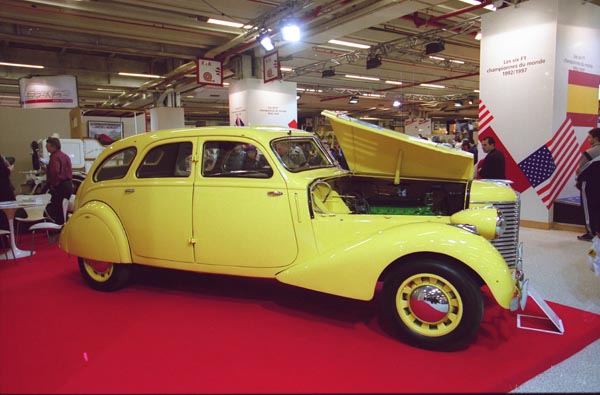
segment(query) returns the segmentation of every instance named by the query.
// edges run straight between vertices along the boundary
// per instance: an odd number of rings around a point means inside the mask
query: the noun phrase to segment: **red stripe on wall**
[[[596,88],[598,88],[600,84],[600,75],[592,74],[573,70],[569,70],[568,79],[568,84],[571,84]]]
[[[598,114],[571,113],[567,113],[567,117],[571,118],[573,126],[580,127],[588,127],[593,128],[597,126],[598,120]]]

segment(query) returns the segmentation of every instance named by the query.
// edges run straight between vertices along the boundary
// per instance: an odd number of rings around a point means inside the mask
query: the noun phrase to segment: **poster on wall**
[[[97,140],[103,145],[109,145],[118,140],[123,138],[123,122],[95,121],[88,121],[88,136]]]
[[[75,76],[65,75],[57,76],[40,76],[24,78],[19,79],[20,96],[22,108],[32,109],[39,108],[73,108],[78,107],[77,81]]]
[[[278,51],[274,51],[264,56],[263,61],[263,77],[264,83],[266,83],[280,78],[280,72],[278,56]]]
[[[212,59],[202,59],[198,58],[196,61],[197,71],[197,84],[210,85],[223,86],[222,71],[222,62]]]

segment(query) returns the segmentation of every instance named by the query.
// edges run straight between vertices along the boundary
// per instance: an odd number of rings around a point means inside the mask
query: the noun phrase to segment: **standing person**
[[[47,208],[48,213],[57,224],[64,224],[64,218],[62,205],[63,199],[69,199],[73,192],[72,179],[72,167],[70,157],[61,150],[61,143],[58,137],[48,137],[46,144],[46,150],[50,153],[50,157],[46,173],[51,195],[51,200]]]
[[[461,150],[472,153],[473,154],[474,164],[477,164],[478,160],[478,154],[477,147],[468,139],[464,139],[462,142],[461,146]]]
[[[10,180],[10,175],[14,165],[12,165],[0,154],[0,201],[12,201],[16,200],[14,192],[13,187]],[[0,212],[0,229],[9,230],[9,225],[8,220],[6,216],[3,212]]]
[[[494,138],[489,136],[482,139],[482,149],[487,154],[482,163],[479,173],[479,178],[484,179],[506,179],[505,170],[505,159],[504,154],[495,148],[495,142]]]
[[[581,160],[576,172],[577,187],[580,189],[585,218],[586,226],[588,233],[577,237],[580,240],[592,241],[594,236],[600,237],[600,128],[593,128],[588,133],[588,137],[591,147],[583,153]]]

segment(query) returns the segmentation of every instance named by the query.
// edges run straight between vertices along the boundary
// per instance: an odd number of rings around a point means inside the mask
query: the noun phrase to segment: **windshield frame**
[[[280,164],[287,170],[294,173],[310,170],[328,168],[337,168],[338,165],[329,152],[324,148],[319,139],[314,137],[287,136],[275,139],[270,142],[270,148],[273,155]],[[306,149],[306,146],[302,147],[302,144],[311,143],[310,149]],[[283,148],[287,145],[287,149]]]

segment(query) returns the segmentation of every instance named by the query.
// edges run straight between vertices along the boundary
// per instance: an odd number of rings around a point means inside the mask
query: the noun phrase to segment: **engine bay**
[[[342,177],[315,181],[310,188],[314,207],[316,211],[330,213],[342,212],[356,214],[393,215],[435,215],[448,216],[465,209],[467,182],[446,181],[442,180],[402,179],[398,185],[390,179],[349,175]]]

